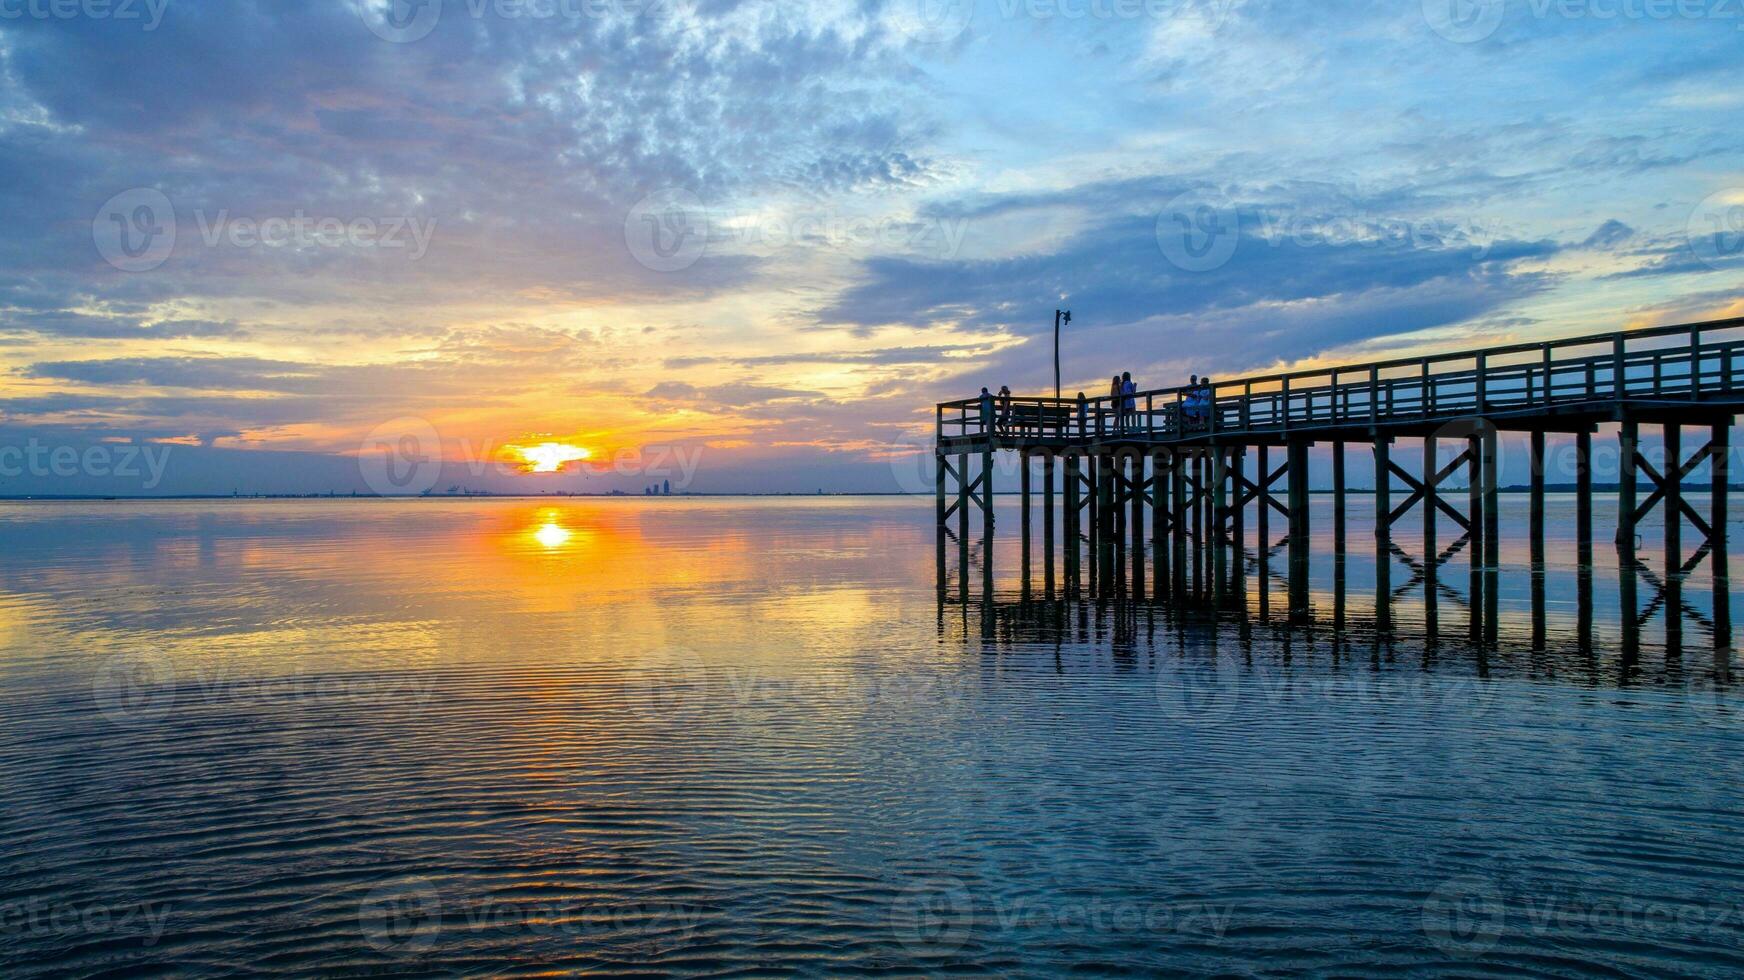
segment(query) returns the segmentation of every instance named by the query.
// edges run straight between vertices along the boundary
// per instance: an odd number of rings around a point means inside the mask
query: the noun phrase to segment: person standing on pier
[[[980,391],[979,400],[981,428],[984,434],[991,436],[993,425],[993,396],[987,387],[983,386]]]
[[[1114,375],[1111,379],[1108,409],[1112,417],[1112,422],[1116,433],[1120,430],[1122,421],[1120,411],[1122,391],[1122,383],[1119,375]],[[1100,423],[1097,428],[1101,429]]]
[[[1002,385],[998,395],[1000,408],[999,429],[1009,432],[1012,412],[1012,394],[1009,386]]]
[[[1129,427],[1137,429],[1136,410],[1136,386],[1131,377],[1130,372],[1123,372],[1122,376],[1120,408],[1122,418],[1121,427],[1124,430]]]

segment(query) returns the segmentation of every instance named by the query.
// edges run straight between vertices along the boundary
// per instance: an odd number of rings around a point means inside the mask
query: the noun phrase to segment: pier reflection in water
[[[1625,575],[1619,548],[1581,548],[1580,516],[1573,495],[1547,494],[1544,512],[1519,539],[1499,538],[1496,561],[1488,564],[1467,533],[1441,544],[1416,521],[1399,521],[1381,544],[1389,560],[1380,562],[1376,548],[1348,548],[1351,527],[1373,527],[1373,496],[1352,493],[1341,515],[1330,494],[1311,497],[1313,537],[1301,609],[1291,608],[1284,541],[1261,535],[1171,570],[1177,586],[1162,600],[1146,574],[1157,566],[1144,543],[1136,557],[1125,537],[1116,538],[1099,557],[1093,543],[1080,539],[1081,561],[1049,553],[1037,534],[1025,535],[1022,501],[997,499],[995,533],[964,537],[945,527],[936,540],[940,628],[999,642],[1079,644],[1108,641],[1115,652],[1156,645],[1158,632],[1197,636],[1222,653],[1239,653],[1259,631],[1271,640],[1341,657],[1391,657],[1405,650],[1432,660],[1457,654],[1483,675],[1498,658],[1533,675],[1556,675],[1590,684],[1693,683],[1724,688],[1733,681],[1730,574],[1715,575],[1706,544],[1669,570],[1640,552]],[[1500,494],[1501,511],[1529,524],[1526,497]],[[1663,532],[1658,522],[1637,529],[1647,541]],[[1065,567],[1082,567],[1081,577],[1054,574]],[[1428,560],[1421,546],[1427,542],[1438,549]]]

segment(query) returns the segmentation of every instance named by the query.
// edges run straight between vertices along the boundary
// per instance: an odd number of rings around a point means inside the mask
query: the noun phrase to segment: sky
[[[1073,310],[1062,351],[1067,395],[1129,370],[1144,388],[1286,368],[1744,314],[1744,6],[1729,0],[976,0],[0,0],[0,494],[419,491],[632,492],[668,480],[681,491],[925,490],[933,403],[1001,385],[1051,395],[1053,310]],[[549,473],[529,472],[526,448],[550,443],[589,452]]]

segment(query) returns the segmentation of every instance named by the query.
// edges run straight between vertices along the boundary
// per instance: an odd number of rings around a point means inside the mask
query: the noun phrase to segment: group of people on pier
[[[1111,412],[1112,433],[1121,434],[1138,429],[1137,387],[1129,371],[1111,378],[1107,409],[1098,404],[1093,413],[1085,391],[1077,392],[1075,416],[1065,419],[1055,419],[1055,426],[1069,430],[1074,426],[1081,437],[1104,432],[1104,413]],[[1000,434],[1012,434],[1031,427],[1042,429],[1043,409],[1014,414],[1012,393],[1009,386],[1002,385],[996,395],[983,385],[980,392],[981,415],[988,428]],[[1183,389],[1180,404],[1181,424],[1183,428],[1197,428],[1206,424],[1210,418],[1213,402],[1211,379],[1192,375],[1189,384]]]

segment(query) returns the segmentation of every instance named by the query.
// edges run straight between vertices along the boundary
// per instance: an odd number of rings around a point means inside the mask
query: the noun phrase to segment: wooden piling
[[[1020,539],[1021,557],[1020,562],[1021,588],[1026,594],[1029,590],[1031,578],[1032,523],[1031,504],[1031,460],[1027,452],[1019,451],[1020,499]]]
[[[1427,600],[1432,602],[1438,576],[1437,560],[1439,555],[1436,521],[1438,507],[1436,477],[1438,471],[1437,442],[1434,436],[1423,438],[1423,493],[1421,503],[1423,530],[1423,553],[1425,595]]]
[[[1499,638],[1499,507],[1498,432],[1494,426],[1486,422],[1480,445],[1482,458],[1480,467],[1483,495],[1484,582],[1483,587],[1485,642],[1493,647]]]
[[[1376,586],[1376,605],[1375,616],[1377,627],[1385,629],[1390,626],[1391,589],[1390,583],[1392,559],[1390,548],[1391,483],[1390,438],[1376,435],[1373,447],[1374,473],[1374,518]]]
[[[935,452],[935,474],[936,522],[939,528],[944,528],[947,522],[947,513],[946,488],[947,470],[946,457],[943,453]]]
[[[1682,455],[1681,424],[1669,422],[1663,426],[1665,495],[1661,505],[1663,517],[1664,574],[1665,598],[1663,609],[1666,655],[1673,658],[1681,655],[1683,618],[1682,586],[1683,582],[1681,537],[1683,518],[1683,501],[1681,485]]]
[[[1530,559],[1533,568],[1542,568],[1545,561],[1545,515],[1544,508],[1546,453],[1546,438],[1543,430],[1535,430],[1530,435],[1530,468],[1529,523]]]
[[[958,455],[957,476],[957,510],[960,541],[966,544],[968,534],[969,478],[969,455],[965,452]]]
[[[1305,618],[1309,612],[1308,591],[1309,551],[1309,516],[1308,443],[1304,441],[1291,441],[1287,448],[1288,481],[1290,518],[1289,556],[1290,616],[1295,619]]]
[[[1221,605],[1227,578],[1227,545],[1225,534],[1227,515],[1227,500],[1226,495],[1228,474],[1226,446],[1212,447],[1211,506],[1212,531],[1210,535],[1210,543],[1212,548],[1211,583],[1214,604]]]
[[[1669,585],[1674,577],[1681,580],[1682,552],[1681,538],[1683,498],[1679,474],[1683,464],[1681,434],[1681,424],[1668,423],[1663,426],[1665,492],[1661,507],[1664,517],[1663,538],[1666,580]],[[1666,610],[1668,619],[1681,616],[1681,610],[1667,604]]]
[[[1259,488],[1258,503],[1256,514],[1257,550],[1263,563],[1273,544],[1269,531],[1270,493],[1269,480],[1271,475],[1268,446],[1261,444],[1257,450],[1257,484]]]
[[[1638,642],[1639,622],[1639,606],[1637,600],[1637,559],[1636,536],[1638,422],[1626,418],[1619,426],[1619,461],[1618,524],[1615,542],[1619,557],[1619,573],[1623,651],[1626,660],[1625,670],[1632,664]]]
[[[1638,444],[1638,423],[1633,420],[1625,420],[1620,424],[1619,437],[1619,501],[1616,543],[1619,549],[1623,549],[1629,562],[1628,567],[1632,569],[1636,551],[1637,464]]]
[[[1714,604],[1715,644],[1718,649],[1729,650],[1731,645],[1731,631],[1727,530],[1730,419],[1724,424],[1713,425],[1711,433],[1710,480],[1711,567]]]
[[[1077,595],[1080,578],[1080,527],[1081,523],[1080,504],[1081,477],[1080,472],[1080,457],[1076,454],[1068,454],[1065,459],[1063,478],[1064,484],[1064,512],[1062,524],[1064,533],[1064,568],[1066,580],[1066,591],[1071,595]]]
[[[1346,551],[1346,500],[1345,477],[1345,442],[1335,440],[1332,444],[1332,485],[1334,499],[1333,534],[1335,561],[1343,562]]]
[[[1577,433],[1575,447],[1577,514],[1577,559],[1579,567],[1590,575],[1593,563],[1592,550],[1593,531],[1592,516],[1592,487],[1591,434],[1585,431]]]
[[[1044,591],[1046,598],[1052,599],[1055,591],[1055,456],[1051,451],[1043,456],[1043,510]]]
[[[1152,519],[1152,556],[1153,594],[1155,601],[1162,602],[1168,600],[1169,586],[1169,561],[1167,551],[1167,518],[1170,487],[1170,474],[1166,463],[1167,457],[1160,451],[1155,451],[1151,458],[1152,484],[1151,489]]]
[[[1187,462],[1180,449],[1171,450],[1171,526],[1173,541],[1171,596],[1176,605],[1184,603],[1187,583],[1187,520],[1188,514],[1186,492]]]
[[[1131,474],[1128,492],[1131,496],[1131,510],[1127,528],[1130,533],[1131,582],[1132,596],[1140,601],[1145,597],[1144,575],[1145,537],[1145,489],[1146,479],[1145,454],[1135,451],[1128,454]]]
[[[982,470],[983,548],[983,601],[991,599],[994,533],[995,520],[994,511],[994,453],[990,442],[982,452]]]
[[[1205,583],[1205,573],[1207,538],[1206,531],[1206,473],[1205,456],[1203,450],[1195,450],[1193,456],[1194,473],[1192,510],[1193,514],[1194,545],[1193,590],[1196,599],[1202,601],[1206,594]]]
[[[1245,447],[1233,447],[1231,454],[1232,463],[1230,477],[1231,491],[1234,499],[1233,510],[1230,516],[1231,527],[1230,542],[1233,563],[1232,576],[1232,592],[1239,596],[1245,592],[1240,584],[1245,575],[1245,489],[1243,482],[1245,471]]]
[[[1096,467],[1098,476],[1097,497],[1099,532],[1096,536],[1096,567],[1099,594],[1104,596],[1111,595],[1114,586],[1113,577],[1114,504],[1114,470],[1112,456],[1108,453],[1099,453],[1096,457]]]
[[[1471,525],[1469,530],[1471,567],[1475,570],[1481,570],[1483,563],[1483,535],[1484,523],[1482,517],[1484,501],[1482,489],[1482,434],[1475,431],[1467,437],[1467,476],[1468,488],[1467,515]]]

